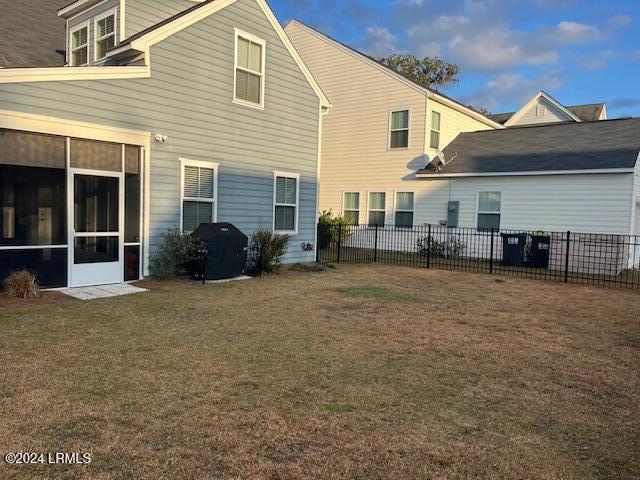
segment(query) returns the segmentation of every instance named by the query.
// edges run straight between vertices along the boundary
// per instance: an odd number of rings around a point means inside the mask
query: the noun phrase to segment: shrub
[[[4,281],[4,285],[6,290],[9,295],[17,298],[28,299],[33,299],[39,297],[40,291],[35,275],[25,270],[22,270],[11,273]]]
[[[190,265],[195,256],[195,251],[198,245],[189,234],[184,233],[177,229],[171,229],[164,233],[160,244],[156,251],[151,255],[150,262],[150,271],[156,277],[163,279],[183,275],[189,273]]]
[[[466,245],[458,235],[452,235],[447,241],[440,241],[436,240],[432,237],[422,237],[417,240],[417,253],[422,256],[439,257],[455,257],[460,256],[466,247]]]
[[[257,274],[270,273],[279,268],[282,258],[286,252],[289,239],[288,235],[279,235],[267,229],[261,229],[254,232],[251,237],[251,255],[252,270]]]
[[[324,249],[338,242],[339,231],[342,227],[342,239],[348,238],[351,233],[348,227],[350,224],[344,217],[337,215],[333,215],[332,210],[321,211],[318,224],[318,249]]]

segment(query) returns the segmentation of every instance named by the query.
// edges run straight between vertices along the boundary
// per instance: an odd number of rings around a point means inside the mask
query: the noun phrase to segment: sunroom
[[[25,269],[35,274],[41,287],[54,288],[109,284],[138,280],[143,272],[144,142],[132,143],[47,133],[55,129],[86,134],[90,128],[53,128],[46,126],[39,131],[27,131],[0,127],[0,279],[15,271]],[[103,132],[96,137],[127,140],[127,136],[119,132]],[[133,135],[134,139],[146,137]]]

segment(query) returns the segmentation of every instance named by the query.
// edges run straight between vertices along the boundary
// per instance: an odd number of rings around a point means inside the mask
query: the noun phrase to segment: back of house
[[[149,272],[149,254],[167,229],[194,230],[201,222],[230,222],[248,235],[262,227],[291,235],[285,262],[309,262],[315,257],[306,245],[315,245],[320,118],[330,105],[264,0],[208,0],[201,3],[187,0],[77,0],[70,4],[47,0],[39,4],[54,16],[50,24],[62,29],[40,55],[13,55],[11,64],[0,70],[0,234],[0,276],[23,267],[36,272],[42,286],[57,287],[112,283],[137,279]],[[2,40],[0,57],[26,44],[12,45]],[[17,7],[11,9],[17,24],[27,22]],[[46,50],[62,49],[64,56]],[[46,29],[47,21],[35,23]]]

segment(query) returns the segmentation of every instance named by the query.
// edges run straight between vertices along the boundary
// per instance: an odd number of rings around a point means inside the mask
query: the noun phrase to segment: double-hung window
[[[395,226],[403,228],[412,228],[414,220],[414,192],[396,192],[395,205]]]
[[[274,172],[274,231],[282,233],[297,234],[298,224],[299,194],[299,175],[294,173]]]
[[[399,110],[397,111],[392,111],[390,115],[390,122],[389,149],[408,148],[409,140],[409,110]]]
[[[441,113],[434,111],[432,111],[431,125],[430,144],[430,148],[435,149],[440,149],[440,142],[441,120]]]
[[[236,36],[235,43],[236,47],[235,60],[235,84],[234,101],[240,103],[252,106],[260,107],[264,107],[264,94],[265,78],[264,74],[265,68],[265,49],[266,45],[265,41],[249,34],[236,30]]]
[[[360,193],[356,192],[344,192],[343,209],[343,216],[348,223],[354,225],[359,225],[360,203]]]
[[[116,43],[116,11],[112,10],[95,18],[94,22],[95,48],[95,61],[105,58],[108,51],[112,49]]]
[[[386,194],[383,192],[370,192],[369,195],[368,218],[368,222],[369,226],[376,226],[374,225],[385,226],[386,199]]]
[[[500,229],[501,213],[501,192],[492,192],[487,191],[478,193],[478,203],[477,228],[480,230]]]
[[[89,24],[83,24],[72,29],[70,33],[70,39],[69,43],[70,51],[69,61],[71,66],[80,66],[88,64],[88,46]]]
[[[218,165],[214,163],[189,160],[182,159],[182,216],[182,230],[188,232],[196,230],[201,223],[208,223],[215,222],[216,218],[217,183],[217,175]]]

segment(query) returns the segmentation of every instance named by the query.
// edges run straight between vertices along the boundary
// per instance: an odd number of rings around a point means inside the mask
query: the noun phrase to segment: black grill
[[[248,237],[233,225],[229,223],[214,223],[206,224],[202,223],[192,234],[193,241],[200,242],[206,248],[206,252],[196,263],[193,273],[194,278],[205,280],[216,280],[234,278],[243,274],[247,260]]]

